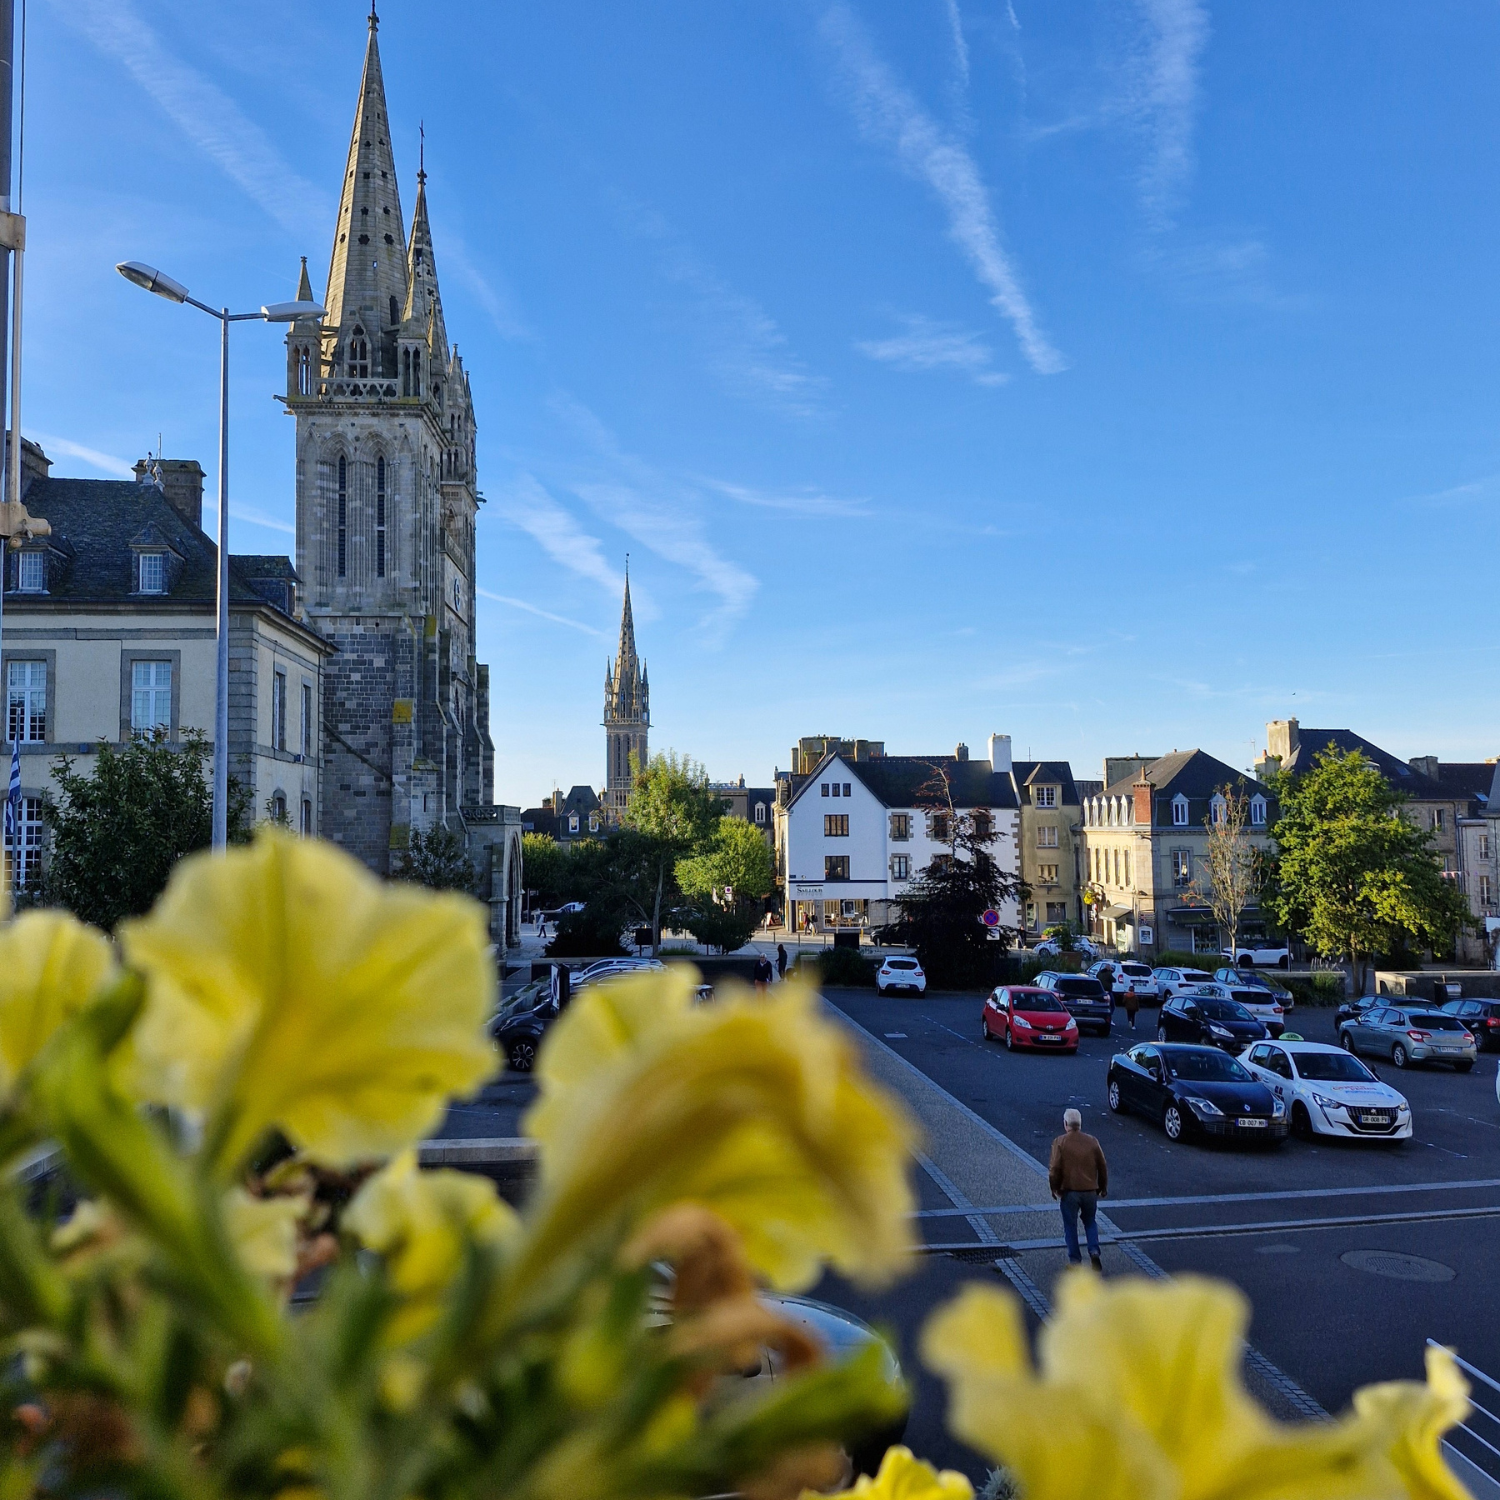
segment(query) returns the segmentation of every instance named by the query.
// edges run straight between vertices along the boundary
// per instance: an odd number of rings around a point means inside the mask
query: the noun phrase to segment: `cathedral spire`
[[[347,337],[357,322],[370,343],[398,322],[407,297],[406,262],[402,220],[377,37],[378,17],[372,4],[362,80],[348,154],[330,268],[324,327]]]
[[[637,655],[629,581],[627,555],[618,659],[622,670],[627,663],[634,665]]]
[[[426,177],[425,168],[418,173],[418,188],[411,229],[407,273],[408,289],[403,318],[406,337],[419,336],[428,341],[430,369],[446,368],[449,357],[426,200]]]
[[[298,301],[312,301],[313,297],[307,265],[307,258],[302,256],[296,297]]]

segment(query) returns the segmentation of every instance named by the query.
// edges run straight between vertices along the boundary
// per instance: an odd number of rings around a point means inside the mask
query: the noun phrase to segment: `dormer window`
[[[1188,800],[1183,794],[1179,794],[1172,799],[1172,820],[1174,826],[1185,827],[1188,823]]]
[[[572,833],[578,833],[580,822],[579,815],[575,813],[569,815],[569,831]]]
[[[138,554],[138,592],[145,594],[160,594],[166,591],[165,553],[158,551],[144,551]]]
[[[1250,806],[1250,820],[1253,827],[1265,827],[1267,806],[1264,796],[1258,794],[1251,799]]]
[[[1225,799],[1221,794],[1217,794],[1211,799],[1210,810],[1211,822],[1215,825],[1222,825],[1225,821],[1227,814],[1227,804]]]
[[[23,550],[17,554],[16,591],[27,593],[46,593],[46,564],[45,553],[39,550]]]

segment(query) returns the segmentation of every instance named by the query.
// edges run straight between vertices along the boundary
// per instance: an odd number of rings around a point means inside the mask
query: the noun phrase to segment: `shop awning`
[[[1116,905],[1104,908],[1100,915],[1104,918],[1117,921],[1131,916],[1131,908],[1124,906]]]
[[[1167,911],[1165,915],[1168,920],[1180,926],[1193,926],[1216,925],[1217,920],[1210,908],[1185,907]]]

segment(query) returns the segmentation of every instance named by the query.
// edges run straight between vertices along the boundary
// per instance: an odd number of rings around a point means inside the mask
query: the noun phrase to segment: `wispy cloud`
[[[978,280],[988,290],[992,304],[1010,321],[1026,359],[1038,373],[1054,373],[1065,368],[1065,361],[1044,333],[1005,250],[979,169],[969,152],[938,125],[881,59],[851,7],[839,0],[824,13],[820,29],[839,57],[843,82],[856,120],[867,137],[891,147],[903,167],[928,184],[947,212],[950,236],[968,259]]]
[[[731,287],[685,244],[660,214],[617,195],[616,200],[632,230],[655,245],[664,275],[690,292],[710,345],[710,364],[729,391],[797,417],[820,415],[826,380],[809,371],[793,351],[777,323],[756,301]]]
[[[444,266],[451,269],[459,282],[469,291],[501,337],[509,339],[522,339],[530,337],[530,331],[514,307],[512,302],[474,262],[463,239],[449,223],[440,223],[433,232],[442,246],[441,259]]]
[[[1306,295],[1279,291],[1273,282],[1270,251],[1264,241],[1255,235],[1209,236],[1187,239],[1177,236],[1152,239],[1142,252],[1142,264],[1167,274],[1178,294],[1190,301],[1252,305],[1278,311],[1305,309],[1313,300]]]
[[[132,464],[118,457],[68,439],[45,433],[31,432],[31,438],[40,444],[51,458],[59,454],[76,459],[104,473],[123,479],[135,478]]]
[[[474,592],[481,597],[533,615],[553,623],[560,624],[601,639],[609,639],[606,632],[582,622],[544,610],[526,601],[493,592],[478,586]]]
[[[946,18],[949,26],[953,44],[955,64],[961,86],[967,88],[970,76],[970,65],[969,52],[963,28],[963,19],[958,0],[943,0]]]
[[[296,526],[283,519],[272,516],[260,510],[242,507],[231,502],[230,515],[232,519],[259,526],[282,533],[295,536]]]
[[[771,492],[712,478],[704,478],[699,481],[708,488],[737,502],[754,508],[793,513],[811,517],[861,517],[870,514],[867,502],[861,499],[846,499],[827,495],[812,489],[796,489],[780,492]]]
[[[1492,502],[1500,488],[1500,474],[1493,474],[1436,491],[1406,497],[1404,504],[1425,509],[1443,509],[1458,508],[1481,502]]]
[[[908,371],[953,370],[968,376],[981,385],[993,386],[1005,383],[1010,376],[991,367],[992,351],[977,333],[954,324],[937,322],[918,315],[903,317],[908,332],[891,338],[856,342],[855,348],[871,359]]]
[[[624,578],[606,563],[601,540],[583,529],[573,515],[565,508],[531,475],[523,474],[510,489],[494,502],[501,517],[531,537],[555,562],[579,576],[597,583],[612,597],[623,593]]]
[[[268,137],[221,88],[169,51],[129,0],[52,0],[59,13],[102,53],[118,62],[190,140],[275,221],[295,234],[324,233],[334,210],[323,194],[293,170]]]
[[[1193,134],[1198,98],[1199,61],[1210,31],[1207,12],[1200,0],[1137,0],[1147,28],[1144,44],[1134,69],[1131,108],[1147,135],[1147,157],[1141,173],[1140,189],[1143,207],[1154,229],[1168,229],[1194,168]]]

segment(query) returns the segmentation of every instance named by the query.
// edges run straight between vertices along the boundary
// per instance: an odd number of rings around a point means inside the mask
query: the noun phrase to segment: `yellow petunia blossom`
[[[1354,1393],[1354,1411],[1396,1432],[1388,1453],[1412,1500],[1467,1500],[1468,1492],[1444,1462],[1440,1445],[1444,1433],[1460,1422],[1469,1413],[1468,1386],[1448,1349],[1428,1348],[1426,1356],[1427,1383],[1393,1382],[1369,1386]]]
[[[448,1096],[468,1091],[494,1069],[494,1053],[481,1032],[496,980],[482,907],[465,896],[382,882],[333,846],[268,829],[249,848],[185,859],[150,915],[121,926],[127,959],[147,978],[147,1003],[134,1035],[137,1088],[143,1097],[207,1113],[207,1139],[222,1173],[232,1173],[271,1126],[278,1127],[310,1157],[336,1165],[393,1153],[421,1138],[438,1120]]]
[[[861,1475],[851,1488],[836,1493],[828,1500],[844,1500],[848,1496],[859,1500],[971,1500],[973,1489],[967,1477],[956,1471],[934,1469],[929,1463],[918,1459],[904,1446],[894,1445],[886,1449],[876,1476]],[[810,1500],[814,1492],[805,1491],[801,1500]]]
[[[546,1269],[561,1249],[593,1234],[626,1231],[673,1202],[700,1203],[723,1217],[741,1237],[751,1264],[779,1288],[798,1288],[814,1282],[825,1260],[867,1283],[890,1279],[911,1250],[909,1163],[916,1132],[901,1106],[867,1079],[848,1036],[822,1015],[814,993],[789,983],[773,997],[732,996],[695,1006],[696,971],[683,965],[588,988],[550,1034],[537,1070],[542,1093],[524,1126],[540,1143],[540,1174],[521,1271]]]
[[[1031,1366],[1022,1318],[1013,1298],[993,1288],[971,1286],[930,1320],[922,1338],[924,1360],[950,1381],[950,1423],[955,1433],[1010,1468],[1028,1500],[1407,1500],[1460,1500],[1461,1487],[1444,1488],[1436,1438],[1461,1414],[1449,1387],[1386,1386],[1340,1421],[1291,1425],[1275,1422],[1250,1398],[1239,1378],[1249,1306],[1234,1288],[1190,1276],[1164,1283],[1130,1279],[1105,1284],[1084,1272],[1064,1279],[1056,1315],[1038,1337],[1038,1369]],[[1422,1487],[1410,1483],[1419,1471],[1429,1482]]]
[[[109,939],[62,911],[34,911],[23,914],[0,931],[0,1101],[13,1090],[18,1079],[62,1023],[79,1011],[117,975],[117,967]]]
[[[503,1247],[516,1234],[517,1218],[487,1178],[452,1170],[419,1171],[414,1151],[404,1152],[363,1185],[343,1215],[343,1226],[366,1246],[384,1257],[392,1286],[407,1300],[393,1327],[392,1338],[399,1343],[419,1335],[437,1318],[443,1293],[461,1270],[469,1244]]]
[[[274,1281],[284,1280],[294,1274],[297,1264],[297,1222],[308,1208],[308,1199],[298,1196],[259,1198],[236,1186],[224,1195],[222,1211],[226,1230],[240,1260],[252,1274]]]

